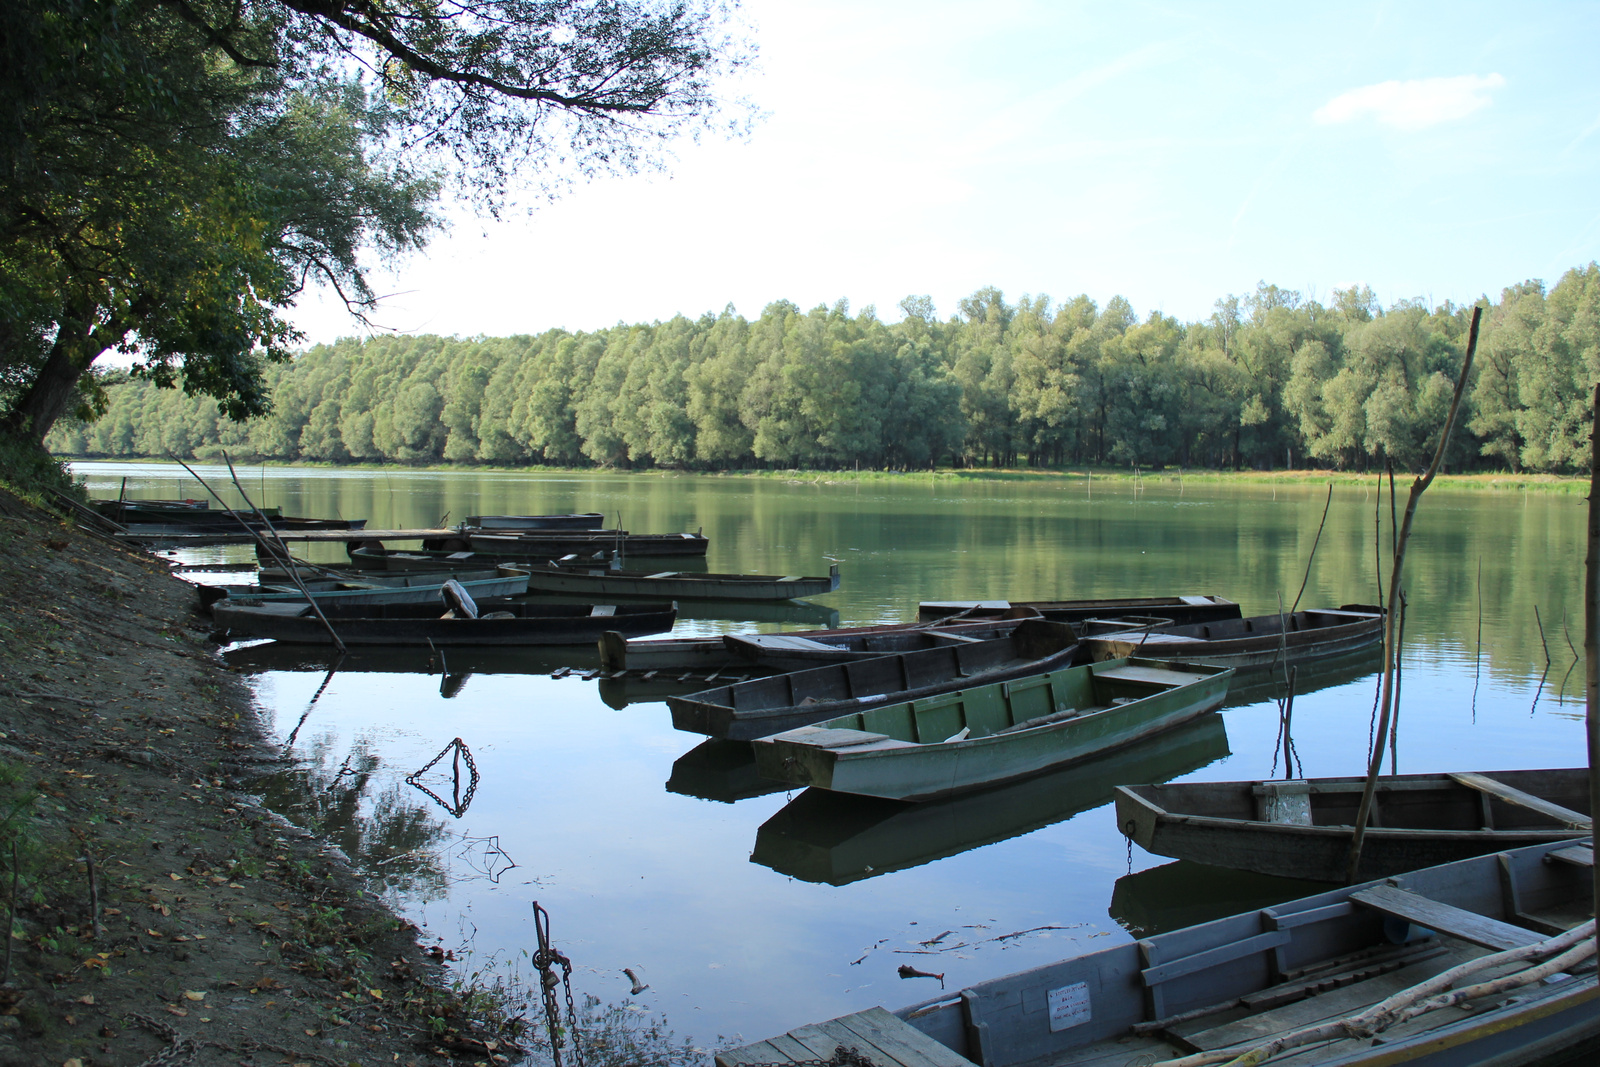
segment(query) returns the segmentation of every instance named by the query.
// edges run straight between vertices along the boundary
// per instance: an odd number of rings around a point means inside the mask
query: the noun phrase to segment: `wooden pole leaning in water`
[[[1395,542],[1385,606],[1384,629],[1384,661],[1380,713],[1366,780],[1355,821],[1346,875],[1346,883],[1356,883],[1364,838],[1387,740],[1394,699],[1394,666],[1398,651],[1397,610],[1404,558],[1418,503],[1442,466],[1469,376],[1479,335],[1482,306],[1474,306],[1464,360],[1434,457],[1424,474],[1414,481]]]
[[[324,613],[315,596],[310,593],[293,562],[286,543],[280,538],[265,513],[252,502],[242,485],[227,453],[223,451],[223,457],[228,467],[232,480],[248,507],[252,509],[267,532],[267,537],[260,537],[261,543],[267,543],[268,537],[279,546],[288,565],[287,570],[294,583],[310,605],[312,610],[327,632],[341,656],[347,652],[347,648]]]
[[[1591,845],[1593,853],[1600,856],[1600,383],[1595,386],[1591,432],[1591,482],[1588,503],[1587,546],[1585,565],[1584,606],[1585,621],[1584,654],[1586,670],[1586,729],[1592,830]],[[1600,864],[1593,868],[1593,903],[1596,915],[1600,915]]]

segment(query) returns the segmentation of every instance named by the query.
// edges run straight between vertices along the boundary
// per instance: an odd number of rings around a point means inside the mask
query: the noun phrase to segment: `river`
[[[228,654],[247,671],[266,723],[300,765],[260,788],[293,819],[316,821],[384,885],[390,902],[456,955],[462,976],[526,977],[534,944],[532,901],[550,910],[557,944],[574,962],[573,986],[639,1026],[658,1022],[708,1048],[721,1037],[755,1039],[878,1003],[893,1008],[938,994],[937,979],[897,977],[900,965],[942,975],[949,989],[1187,921],[1300,894],[1302,886],[1181,865],[1130,848],[1112,823],[1109,785],[1154,778],[1225,780],[1283,775],[1279,707],[1269,691],[1234,702],[1220,715],[1113,759],[981,797],[913,808],[817,803],[828,798],[764,790],[735,752],[672,729],[664,703],[571,676],[515,672],[550,668],[536,657],[472,671],[418,654],[331,672],[308,656],[291,665],[243,649]],[[1217,593],[1260,615],[1299,599],[1305,608],[1376,600],[1375,557],[1388,549],[1388,504],[1375,487],[1338,486],[1308,575],[1327,490],[1325,485],[1114,480],[967,480],[911,475],[862,481],[616,474],[250,468],[239,471],[251,498],[295,515],[366,517],[373,528],[420,527],[473,514],[601,511],[633,532],[704,531],[710,570],[819,575],[839,559],[842,588],[781,620],[680,619],[678,634],[905,621],[922,600]],[[1582,635],[1583,498],[1575,494],[1433,488],[1422,501],[1406,570],[1407,617],[1398,759],[1400,772],[1582,765],[1582,664],[1571,670]],[[1365,661],[1343,665],[1295,700],[1293,744],[1307,776],[1359,774],[1367,749],[1376,675]],[[95,497],[204,496],[180,466],[82,462],[73,468]],[[186,551],[183,560],[246,559],[238,548]],[[209,483],[226,485],[226,468],[202,467]],[[627,967],[649,988],[633,996]],[[462,739],[473,765],[448,745]]]

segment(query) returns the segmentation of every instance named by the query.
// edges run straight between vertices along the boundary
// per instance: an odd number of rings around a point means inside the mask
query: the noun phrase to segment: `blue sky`
[[[669,174],[575,185],[557,202],[495,222],[462,214],[425,254],[374,272],[375,289],[391,295],[375,319],[390,330],[466,335],[578,330],[735,308],[751,318],[777,298],[808,308],[843,298],[893,321],[906,294],[928,294],[945,317],[961,297],[990,284],[1008,295],[1127,297],[1141,316],[1158,309],[1187,321],[1208,315],[1216,298],[1269,281],[1324,300],[1333,288],[1368,283],[1385,304],[1404,298],[1467,301],[1531,277],[1554,284],[1565,270],[1600,256],[1600,4],[1347,3],[1330,5],[753,0],[741,10],[761,51],[760,70],[731,88],[767,112],[748,140],[679,145]],[[361,332],[341,310],[313,297],[295,317],[313,342]]]

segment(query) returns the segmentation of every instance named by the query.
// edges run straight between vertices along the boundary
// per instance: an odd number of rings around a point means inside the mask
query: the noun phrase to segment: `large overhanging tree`
[[[742,44],[726,34],[727,10],[694,0],[7,0],[0,16],[0,430],[39,442],[64,413],[90,414],[96,406],[95,359],[114,350],[134,356],[134,373],[213,397],[236,419],[266,410],[261,366],[287,357],[297,336],[284,315],[308,284],[331,285],[358,316],[374,304],[365,276],[366,260],[420,248],[435,226],[440,193],[456,191],[485,211],[501,211],[516,189],[548,194],[571,179],[659,166],[671,139],[746,120],[747,111],[717,98],[713,84],[747,60]]]

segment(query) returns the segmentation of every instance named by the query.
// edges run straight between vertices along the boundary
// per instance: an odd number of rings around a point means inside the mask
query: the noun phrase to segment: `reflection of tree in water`
[[[337,845],[360,871],[380,880],[388,890],[425,902],[445,897],[450,879],[439,849],[451,836],[444,825],[411,799],[414,795],[395,782],[371,798],[366,795],[381,762],[364,741],[357,741],[342,761],[336,763],[331,740],[320,736],[303,749],[299,765],[262,779],[258,784],[267,806],[307,829],[320,833]]]

